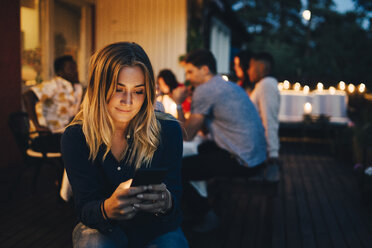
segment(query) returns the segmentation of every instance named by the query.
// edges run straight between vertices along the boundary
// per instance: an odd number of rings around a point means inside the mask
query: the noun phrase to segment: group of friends
[[[73,232],[73,247],[189,247],[181,228],[181,198],[198,209],[204,223],[199,223],[199,230],[209,230],[205,224],[213,211],[207,199],[199,195],[189,184],[189,180],[205,180],[216,177],[250,176],[264,171],[266,180],[272,182],[279,181],[279,164],[278,115],[280,100],[276,79],[272,75],[274,63],[272,56],[266,53],[249,55],[249,59],[237,56],[234,60],[236,73],[241,83],[227,82],[217,74],[216,61],[211,51],[200,49],[189,53],[184,60],[186,80],[192,84],[188,87],[180,85],[171,71],[165,70],[159,73],[156,81],[150,59],[139,44],[127,42],[109,44],[96,52],[91,58],[86,92],[81,104],[82,88],[77,79],[76,63],[68,56],[56,60],[55,69],[57,76],[51,81],[40,84],[24,94],[27,111],[37,131],[51,131],[52,135],[40,136],[39,149],[52,144],[49,139],[55,139],[55,149],[60,149],[74,196],[74,203],[79,221]],[[162,184],[131,186],[131,181],[139,168],[164,168],[168,170]],[[202,132],[209,139],[198,146],[198,154],[182,158],[182,141],[190,141]],[[176,112],[169,115],[157,100],[165,100],[176,103]],[[35,106],[39,103],[46,122],[40,124]],[[55,119],[56,114],[64,116],[62,121]]]

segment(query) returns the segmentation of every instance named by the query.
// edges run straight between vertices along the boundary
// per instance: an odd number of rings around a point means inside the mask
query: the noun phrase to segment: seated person
[[[82,85],[79,83],[78,78],[77,65],[71,56],[64,56],[56,59],[54,63],[54,67],[56,75],[52,80],[43,82],[33,87],[23,94],[25,106],[29,116],[30,120],[36,131],[43,132],[50,132],[54,135],[48,135],[37,137],[33,143],[33,148],[38,151],[60,152],[60,140],[61,134],[65,128],[76,114],[79,108],[83,92]],[[37,108],[40,107],[40,112],[37,113]]]
[[[172,91],[178,87],[184,86],[180,84],[179,84],[176,78],[176,77],[171,70],[165,69],[159,72],[157,79],[159,89],[160,93],[158,97],[157,98],[158,101],[162,103],[165,109],[165,112],[170,114],[177,118],[177,111],[176,107],[177,107],[176,103],[174,102],[172,98]],[[190,102],[191,100],[189,96],[182,104],[182,107],[185,113],[188,113],[190,109]]]
[[[212,52],[205,50],[197,50],[188,54],[185,60],[186,77],[195,88],[192,100],[190,117],[185,119],[182,108],[178,108],[178,119],[181,123],[184,141],[192,140],[204,124],[212,141],[200,145],[198,155],[182,158],[182,174],[185,185],[185,198],[188,203],[194,203],[196,207],[209,215],[210,207],[207,200],[200,197],[196,199],[197,195],[188,184],[188,180],[203,180],[220,176],[243,176],[258,173],[266,158],[266,145],[263,126],[255,107],[243,89],[232,82],[227,82],[216,74],[216,62]],[[181,104],[187,96],[187,88],[178,88],[173,91],[173,99],[177,104]]]
[[[182,135],[179,123],[171,116],[154,110],[156,91],[155,82],[151,64],[144,50],[135,43],[121,42],[108,45],[95,53],[91,59],[88,88],[80,111],[65,131],[62,138],[62,155],[73,193],[79,222],[73,232],[73,246],[90,248],[103,247],[189,247],[180,226],[181,222],[180,202],[181,192],[181,177]],[[167,168],[164,183],[131,187],[131,180],[138,168]]]
[[[250,80],[248,75],[248,71],[250,59],[252,55],[251,52],[247,51],[240,51],[234,58],[234,69],[235,73],[238,78],[238,80],[237,84],[243,88],[247,93],[249,95],[250,95],[254,87],[254,85]]]
[[[279,127],[279,122],[280,94],[278,88],[278,81],[272,75],[274,63],[273,57],[267,53],[259,53],[252,56],[248,72],[251,81],[255,83],[255,87],[250,96],[251,99],[257,109],[265,129],[265,135],[267,144],[268,162],[268,166],[265,172],[265,179],[270,182],[277,182],[280,180],[279,163],[278,157],[279,155],[279,137],[278,133]]]

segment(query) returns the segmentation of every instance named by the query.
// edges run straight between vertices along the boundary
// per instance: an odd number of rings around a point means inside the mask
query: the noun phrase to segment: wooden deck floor
[[[333,157],[329,156],[326,147],[318,145],[307,146],[287,143],[282,146],[281,157],[284,161],[282,175],[282,179],[277,188],[277,195],[273,196],[271,189],[240,182],[217,181],[213,185],[211,192],[212,199],[215,204],[217,213],[221,218],[222,224],[220,228],[209,233],[200,234],[193,232],[187,224],[182,225],[191,247],[269,247],[278,248],[321,247],[348,248],[372,247],[372,207],[367,207],[361,203],[358,185],[350,165],[337,161]],[[57,203],[54,182],[56,171],[46,167],[40,175],[44,178],[40,183],[35,196],[30,196],[29,191],[27,173],[18,191],[16,199],[12,201],[1,200],[0,209],[1,213],[0,222],[0,247],[8,248],[13,247],[71,247],[71,232],[75,223],[73,210],[71,206]],[[13,174],[10,170],[1,173],[0,177],[2,184],[11,183]],[[1,193],[5,195],[7,185],[3,185]]]

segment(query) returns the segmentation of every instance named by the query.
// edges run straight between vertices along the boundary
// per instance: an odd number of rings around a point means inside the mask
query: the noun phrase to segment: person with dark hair
[[[156,247],[160,248],[171,247],[187,248],[188,244],[180,226],[181,222],[180,198],[182,193],[181,180],[182,137],[179,122],[169,115],[155,110],[156,86],[152,66],[147,54],[140,45],[130,42],[118,42],[106,46],[99,50],[91,57],[87,90],[80,110],[72,122],[66,129],[62,137],[62,155],[68,177],[71,183],[78,220],[73,232],[73,247],[79,248],[118,247]],[[165,176],[161,183],[135,186],[131,184],[135,174],[141,169],[151,169],[166,170]]]
[[[159,72],[159,73],[157,77],[157,81],[159,89],[159,95],[157,99],[164,107],[165,112],[170,114],[177,118],[177,114],[176,105],[172,98],[172,94],[173,90],[179,87],[184,87],[183,85],[179,84],[176,78],[176,77],[172,71],[168,69],[164,69]],[[187,98],[182,104],[183,109],[185,113],[189,112],[190,108],[190,98]]]
[[[255,107],[243,89],[234,83],[225,81],[222,77],[216,74],[216,62],[212,52],[205,50],[197,50],[188,54],[185,60],[186,78],[195,88],[192,98],[190,118],[185,119],[183,111],[180,105],[188,94],[184,88],[178,88],[173,91],[173,98],[178,105],[178,119],[181,123],[183,132],[183,139],[187,141],[192,140],[204,124],[212,140],[201,144],[197,155],[186,157],[182,159],[182,174],[184,182],[186,203],[195,204],[194,208],[200,210],[200,214],[204,216],[195,230],[206,231],[216,227],[213,223],[216,217],[207,200],[195,192],[188,182],[192,180],[203,180],[220,176],[239,176],[256,174],[261,169],[266,158],[266,147],[263,127]]]
[[[235,73],[239,80],[238,80],[237,84],[243,88],[247,93],[249,96],[252,91],[254,87],[254,86],[250,80],[248,75],[248,71],[250,60],[252,56],[252,52],[245,50],[238,52],[238,54],[234,57],[234,69]]]
[[[268,166],[265,172],[265,179],[271,182],[277,182],[280,180],[279,161],[278,159],[279,155],[279,136],[278,138],[279,122],[280,94],[277,86],[278,82],[272,75],[274,66],[274,60],[271,54],[263,52],[253,55],[250,61],[250,65],[248,71],[249,77],[252,82],[255,83],[255,87],[250,96],[258,111],[264,127],[267,146],[268,160]]]
[[[179,86],[179,84],[176,78],[176,77],[171,70],[167,69],[166,69],[159,71],[158,77],[157,77],[160,90],[163,94],[168,94],[172,92],[173,90]]]
[[[40,136],[34,140],[32,146],[35,150],[39,151],[60,152],[60,138],[63,131],[78,111],[81,101],[83,93],[83,88],[78,79],[77,65],[72,56],[63,56],[56,59],[54,63],[54,67],[56,76],[52,80],[43,82],[33,87],[23,94],[24,103],[31,122],[35,130],[41,132],[46,132],[52,134]]]

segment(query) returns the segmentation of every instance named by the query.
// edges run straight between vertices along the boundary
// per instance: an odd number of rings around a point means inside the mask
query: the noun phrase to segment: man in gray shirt
[[[179,87],[173,91],[173,98],[177,105],[178,117],[183,128],[183,138],[187,141],[192,140],[204,124],[212,140],[199,146],[197,155],[184,158],[182,164],[182,175],[185,182],[185,198],[189,195],[190,188],[186,183],[190,180],[202,180],[220,176],[234,176],[251,175],[258,172],[266,158],[266,145],[263,126],[254,105],[242,88],[233,83],[224,81],[221,77],[216,75],[216,62],[212,53],[206,50],[197,50],[187,55],[185,62],[186,78],[195,88],[192,98],[190,117],[186,120],[181,106],[187,95],[186,87]],[[203,199],[195,199],[196,193],[193,200],[188,198],[188,203],[193,202],[198,203],[198,209],[202,208]],[[208,212],[210,208],[205,200],[204,212]]]
[[[270,53],[259,53],[252,56],[248,72],[249,77],[252,82],[255,83],[255,87],[250,96],[251,99],[257,109],[265,129],[265,135],[267,143],[268,162],[268,166],[265,172],[265,179],[273,183],[279,181],[280,174],[279,171],[279,163],[278,159],[279,153],[279,136],[278,138],[279,120],[278,116],[280,104],[280,96],[277,84],[278,84],[277,80],[272,76],[271,77],[274,64],[274,60]]]

